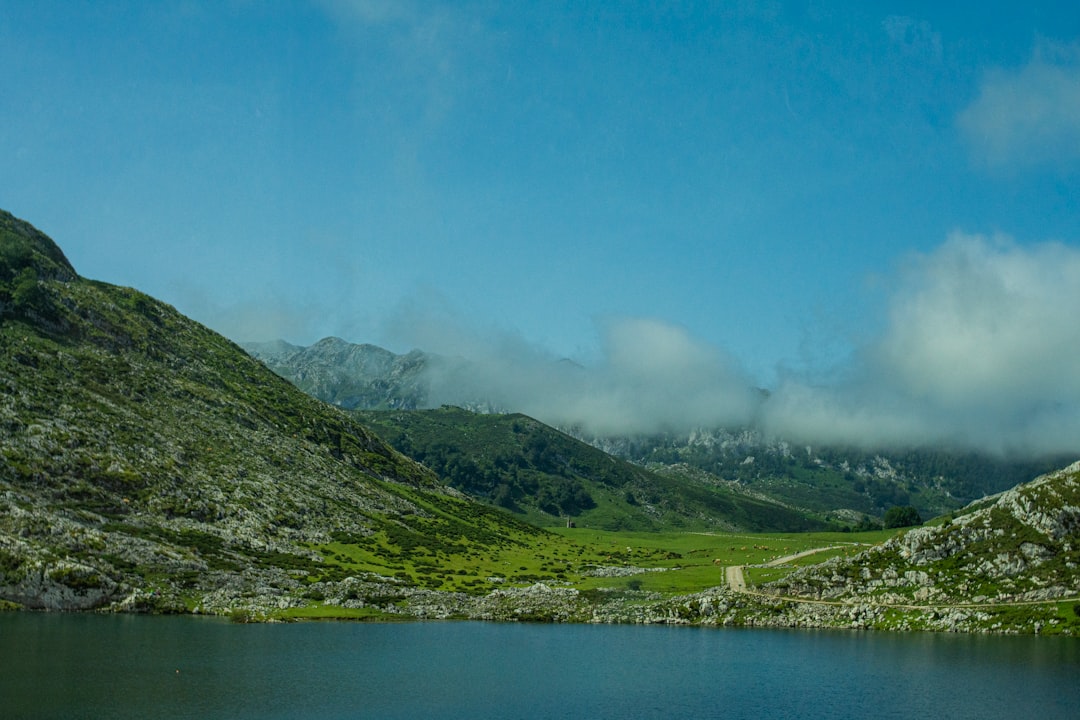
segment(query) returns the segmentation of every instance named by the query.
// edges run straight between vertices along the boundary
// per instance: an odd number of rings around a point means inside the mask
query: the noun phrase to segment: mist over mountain
[[[80,277],[57,246],[27,224],[0,210],[0,484],[0,608],[225,613],[239,621],[304,617],[393,617],[865,627],[875,617],[886,627],[1039,632],[1045,627],[1072,632],[1076,613],[1069,605],[1026,608],[1021,618],[965,609],[967,602],[1075,599],[1077,467],[1021,486],[969,515],[950,515],[942,526],[909,533],[852,559],[839,557],[816,571],[793,574],[784,586],[798,598],[751,597],[734,582],[716,587],[720,563],[767,557],[771,547],[735,548],[727,538],[690,552],[604,541],[546,532],[521,520],[576,516],[592,528],[707,528],[693,543],[719,528],[864,529],[878,509],[901,503],[955,508],[962,486],[947,466],[957,458],[860,456],[764,440],[753,430],[696,432],[683,443],[630,439],[622,452],[652,452],[654,462],[623,463],[523,415],[482,415],[455,408],[345,413],[298,391],[229,341],[142,292]],[[309,392],[335,393],[338,406],[430,401],[432,370],[471,373],[468,361],[414,352],[404,355],[331,337],[309,348],[278,342],[250,347],[275,367],[290,366],[312,384]],[[937,606],[899,619],[878,604],[906,601],[954,603],[945,622]],[[845,603],[795,608],[802,598],[836,597],[838,583]],[[639,575],[656,571],[678,580],[648,587]],[[720,474],[699,468],[743,455]],[[518,518],[464,496],[454,488],[518,513]],[[981,481],[1004,466],[990,462],[976,473]],[[570,362],[555,362],[559,372],[589,373]],[[393,443],[394,450],[365,425],[365,418]],[[778,487],[796,502],[776,501]]]
[[[307,348],[283,342],[247,343],[243,347],[306,390],[331,403],[347,408],[433,408],[449,404],[486,411],[521,412],[558,427],[577,427],[596,435],[635,435],[659,432],[688,433],[696,427],[747,424],[756,416],[764,397],[728,357],[694,342],[684,329],[649,320],[623,319],[607,325],[605,360],[592,367],[550,355],[509,335],[467,347],[454,342],[448,346],[470,354],[448,354],[415,350],[400,356],[370,344],[353,345],[337,338],[326,338]]]
[[[372,345],[355,346],[338,339],[325,339],[308,348],[285,344],[249,343],[244,347],[305,389],[341,407],[417,409],[453,405],[489,412],[521,412],[558,427],[573,428],[581,435],[602,438],[658,435],[687,436],[699,429],[749,428],[766,440],[818,446],[845,446],[867,451],[919,449],[976,452],[1017,460],[1080,453],[1080,402],[1064,348],[1042,343],[1038,348],[1016,349],[1010,359],[985,358],[979,346],[968,347],[970,361],[956,355],[954,372],[943,360],[941,372],[916,375],[903,348],[913,344],[871,347],[831,383],[812,383],[790,373],[772,390],[758,388],[732,358],[695,340],[685,329],[652,320],[622,319],[605,325],[604,355],[592,366],[555,356],[511,334],[462,334],[472,345],[458,341],[446,344],[455,354],[415,350],[400,356]],[[943,379],[947,369],[955,376],[953,385]],[[355,354],[350,361],[341,361],[342,351]],[[964,373],[982,375],[976,383]],[[950,329],[961,332],[959,319]]]
[[[611,321],[604,326],[603,356],[598,363],[588,366],[550,356],[523,343],[504,340],[494,346],[478,347],[467,361],[431,363],[427,374],[433,403],[465,404],[482,400],[496,407],[518,410],[556,426],[580,426],[597,435],[632,435],[662,431],[682,433],[703,425],[745,424],[756,416],[762,397],[733,360],[716,350],[696,342],[684,329],[652,320],[627,318]]]
[[[619,387],[616,373],[529,353],[519,355],[518,373],[490,356],[484,363],[418,351],[401,356],[375,346],[351,344],[337,338],[327,338],[306,348],[283,343],[252,343],[245,348],[278,373],[314,396],[349,410],[418,411],[443,406],[456,406],[482,413],[522,413],[539,419],[605,452],[641,466],[701,474],[706,485],[721,482],[826,517],[839,525],[857,525],[868,516],[879,517],[892,506],[914,505],[927,518],[947,513],[988,494],[996,493],[1076,459],[1076,454],[1010,455],[949,446],[864,447],[842,440],[821,444],[772,435],[760,419],[775,397],[755,389],[747,401],[756,411],[728,415],[729,424],[712,423],[708,393],[696,399],[672,372],[667,386]],[[664,388],[673,386],[690,412],[681,419],[674,401],[667,409],[672,413],[664,424],[644,422],[633,401],[652,402],[655,412]],[[621,423],[599,422],[582,411],[598,398],[625,403],[613,417]],[[449,448],[462,445],[474,431],[463,419],[462,436],[446,440]],[[379,413],[357,413],[362,422],[378,424]],[[411,455],[425,464],[433,460],[426,453]],[[402,442],[400,449],[411,452],[419,447]],[[416,411],[416,418],[404,422],[420,422],[428,416]],[[624,362],[622,366],[644,367],[645,362]],[[607,384],[589,387],[599,379]],[[648,372],[637,373],[642,382]]]
[[[400,356],[377,346],[352,344],[332,336],[306,348],[281,341],[249,343],[244,348],[306,392],[334,405],[348,409],[361,408],[412,409],[426,405],[428,393],[426,377],[428,364],[436,359],[419,351]]]
[[[597,323],[599,351],[591,361],[570,361],[511,331],[483,329],[448,305],[409,304],[393,317],[395,345],[421,349],[442,359],[423,365],[428,407],[485,403],[491,407],[526,413],[556,426],[577,426],[594,435],[685,433],[699,427],[755,427],[768,436],[802,444],[838,444],[862,448],[956,448],[1016,458],[1080,452],[1080,379],[1074,363],[1080,343],[1080,250],[1056,243],[1021,246],[1005,236],[989,237],[957,233],[931,252],[913,255],[890,277],[877,279],[884,297],[877,330],[846,342],[852,349],[830,367],[807,370],[781,369],[766,393],[732,353],[695,337],[689,329],[660,319],[627,317],[609,318]]]

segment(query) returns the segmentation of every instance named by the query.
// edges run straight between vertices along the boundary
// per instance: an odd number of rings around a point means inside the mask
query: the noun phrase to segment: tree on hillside
[[[884,514],[883,523],[886,529],[906,527],[921,525],[923,521],[917,509],[913,506],[908,505],[906,506],[895,506],[888,509]]]

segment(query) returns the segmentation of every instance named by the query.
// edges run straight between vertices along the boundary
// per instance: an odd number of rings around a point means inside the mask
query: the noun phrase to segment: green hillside
[[[1077,460],[1075,454],[1036,458],[1007,458],[970,451],[940,448],[881,449],[870,450],[853,447],[799,446],[780,440],[767,440],[756,431],[699,431],[688,439],[659,436],[639,438],[621,445],[618,454],[644,464],[684,463],[732,481],[761,494],[820,512],[842,516],[846,510],[880,518],[890,507],[914,505],[925,518],[947,514],[987,495],[998,493]],[[604,439],[596,442],[604,448]]]
[[[435,410],[395,411],[355,411],[355,416],[378,433],[400,451],[430,467],[451,486],[542,525],[565,524],[569,518],[580,526],[616,530],[691,529],[761,531],[799,531],[824,528],[824,522],[781,504],[741,494],[721,484],[709,485],[678,471],[659,474],[615,458],[591,446],[524,415],[479,414],[450,406]]]
[[[106,606],[133,609],[227,609],[255,597],[302,603],[306,586],[354,575],[354,564],[325,557],[325,546],[345,538],[377,544],[387,555],[394,552],[393,538],[408,537],[435,545],[469,536],[481,548],[533,542],[540,531],[450,494],[429,470],[397,453],[351,417],[297,390],[224,338],[140,292],[80,278],[54,242],[24,222],[0,212],[0,598],[29,607],[73,609]]]

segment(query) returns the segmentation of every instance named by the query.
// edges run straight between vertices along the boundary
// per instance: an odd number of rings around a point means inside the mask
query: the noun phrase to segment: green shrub
[[[251,623],[256,621],[256,618],[254,614],[251,610],[243,608],[236,608],[229,612],[229,620],[234,623],[243,624]]]
[[[883,524],[885,529],[908,527],[921,525],[923,521],[918,511],[914,506],[907,505],[905,506],[895,506],[888,509],[885,514],[883,520]]]

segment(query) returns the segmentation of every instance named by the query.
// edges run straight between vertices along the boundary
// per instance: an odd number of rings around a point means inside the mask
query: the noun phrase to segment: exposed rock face
[[[313,396],[344,409],[413,409],[427,406],[429,386],[425,373],[437,359],[418,350],[401,356],[370,344],[352,344],[335,337],[328,337],[309,347],[297,347],[281,341],[244,344],[245,349],[273,370]]]
[[[23,568],[18,581],[0,589],[0,596],[32,610],[86,610],[100,607],[120,598],[122,588],[110,578],[99,575],[96,569],[82,563],[62,562],[53,563],[35,562]]]
[[[467,532],[479,548],[537,530],[459,498],[423,467],[396,453],[351,417],[296,390],[226,340],[140,292],[80,279],[55,244],[28,225],[0,211],[0,598],[34,609],[223,613],[241,609],[256,617],[318,601],[414,617],[575,622],[687,623],[788,627],[879,627],[1036,632],[1059,621],[1047,606],[1033,607],[1020,619],[999,619],[981,607],[929,607],[910,610],[901,623],[891,619],[889,604],[1035,600],[1076,595],[1080,518],[1079,464],[1004,494],[996,502],[942,527],[916,530],[850,561],[833,561],[773,587],[806,599],[839,598],[835,605],[737,593],[725,587],[680,597],[612,587],[579,591],[553,581],[514,588],[509,581],[477,593],[435,591],[397,577],[351,576],[312,548],[345,537],[352,546],[372,534],[392,530],[400,540],[453,544]],[[329,341],[319,352],[410,377],[413,367],[399,357],[347,347]],[[647,570],[630,564],[599,568],[596,574],[608,578]],[[815,463],[807,450],[786,448],[780,452]],[[282,344],[267,351],[291,359],[295,348]]]

